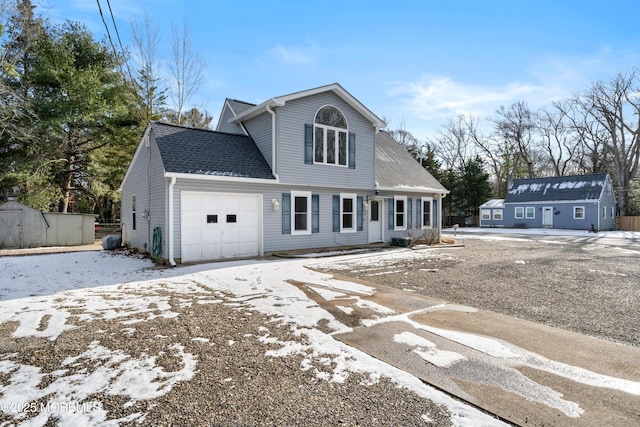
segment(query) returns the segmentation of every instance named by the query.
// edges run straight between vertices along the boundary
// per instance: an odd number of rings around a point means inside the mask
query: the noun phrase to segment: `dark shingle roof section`
[[[514,203],[556,201],[589,200],[598,200],[601,196],[603,188],[607,180],[607,173],[594,174],[570,176],[541,178],[519,179],[515,179],[509,188],[505,199],[505,203]]]
[[[381,131],[376,136],[376,180],[380,188],[388,188],[403,189],[409,191],[424,191],[442,193],[447,193],[448,191],[425,169],[398,143],[387,132]]]
[[[151,122],[152,136],[157,143],[166,172],[245,178],[274,179],[271,169],[252,139],[248,136],[224,133],[208,130],[183,127],[156,122]]]
[[[227,99],[227,101],[229,105],[232,109],[235,115],[237,115],[251,108],[256,106],[255,104],[249,103],[243,101],[232,99]]]

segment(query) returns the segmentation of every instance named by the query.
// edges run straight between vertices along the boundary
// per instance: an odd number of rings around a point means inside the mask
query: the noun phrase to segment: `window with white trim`
[[[340,232],[356,232],[356,202],[357,198],[356,194],[348,194],[340,193],[340,211],[341,225]]]
[[[394,199],[395,223],[394,230],[406,230],[406,216],[407,196],[395,196]]]
[[[584,219],[585,217],[585,210],[584,206],[574,206],[573,209],[573,218],[576,219]]]
[[[137,196],[133,195],[131,200],[132,208],[132,230],[136,230],[136,197]]]
[[[314,121],[314,145],[313,149],[314,155],[314,163],[337,165],[346,167],[348,164],[348,128],[346,118],[338,108],[329,105],[320,108],[316,114]]]
[[[534,219],[535,217],[535,207],[526,207],[525,214],[526,219]]]
[[[481,209],[481,219],[486,220],[490,220],[491,218],[491,210],[489,209]]]
[[[611,209],[611,218],[614,219],[615,217],[615,206],[612,206]]]
[[[494,209],[493,212],[493,220],[501,221],[503,218],[503,210],[501,209]]]
[[[431,220],[432,216],[432,198],[422,198],[422,228],[431,228],[432,226]]]
[[[602,218],[605,219],[607,218],[607,210],[606,206],[603,206],[602,209]]]
[[[311,192],[291,192],[291,234],[311,234]]]
[[[515,207],[515,218],[518,219],[523,219],[524,217],[524,207]]]

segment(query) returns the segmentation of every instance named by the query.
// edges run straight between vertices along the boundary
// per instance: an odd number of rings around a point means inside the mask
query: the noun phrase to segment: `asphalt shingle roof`
[[[251,108],[256,106],[256,104],[254,104],[238,100],[228,98],[227,101],[229,105],[232,109],[234,114],[237,115]]]
[[[164,166],[166,172],[249,178],[274,179],[271,169],[251,137],[208,130],[183,127],[156,122],[151,122],[151,135],[156,140]]]
[[[393,139],[389,133],[382,131],[376,135],[376,180],[380,188],[391,188],[404,189],[408,191],[426,191],[442,193],[448,192],[436,179],[413,158],[402,146]]]
[[[607,179],[607,173],[557,177],[520,179],[515,179],[509,188],[504,203],[542,202],[547,201],[595,200],[599,199]]]

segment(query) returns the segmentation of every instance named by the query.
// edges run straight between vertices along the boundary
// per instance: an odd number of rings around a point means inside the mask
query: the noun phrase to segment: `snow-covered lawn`
[[[369,295],[374,289],[359,284],[337,280],[304,267],[320,260],[299,259],[228,262],[156,270],[149,261],[103,252],[79,252],[65,254],[0,258],[0,325],[16,339],[33,337],[53,341],[60,339],[66,331],[89,327],[93,322],[108,320],[121,322],[124,333],[133,335],[139,324],[160,319],[180,320],[169,298],[182,295],[181,304],[247,303],[260,312],[288,322],[311,343],[303,347],[294,342],[278,342],[280,350],[269,350],[270,357],[303,356],[309,360],[323,358],[328,366],[333,366],[332,373],[319,372],[318,377],[326,381],[342,382],[353,372],[366,374],[373,382],[384,376],[424,397],[448,407],[457,426],[500,425],[497,421],[424,384],[413,376],[332,338],[331,333],[350,330],[288,281],[293,280],[306,283],[334,294]],[[61,425],[105,425],[144,419],[144,414],[135,414],[107,423],[107,410],[100,401],[92,397],[98,394],[120,396],[125,399],[125,407],[139,400],[153,399],[169,392],[177,383],[190,381],[198,371],[198,360],[180,344],[161,336],[164,347],[159,353],[130,353],[127,348],[112,348],[102,342],[100,329],[89,345],[79,349],[54,369],[48,370],[17,358],[17,353],[0,353],[0,411],[25,425],[43,425],[52,413]],[[157,358],[168,356],[177,363],[179,369],[165,370]],[[341,260],[371,256],[359,254],[340,257]],[[393,256],[406,256],[412,252],[399,250]],[[32,418],[28,414],[36,409],[36,401],[40,414]],[[204,344],[208,339],[193,336]],[[271,339],[265,333],[265,343]],[[323,332],[316,327],[323,324]]]

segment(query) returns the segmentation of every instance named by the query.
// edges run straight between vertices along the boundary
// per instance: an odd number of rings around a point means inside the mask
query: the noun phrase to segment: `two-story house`
[[[388,242],[395,237],[414,236],[427,229],[440,233],[441,200],[448,192],[387,133],[380,130],[384,122],[337,83],[270,99],[258,105],[230,99],[225,100],[216,131],[188,128],[155,122],[150,123],[144,133],[121,186],[122,195],[121,222],[124,243],[155,254],[173,263],[257,256],[276,251],[365,245],[376,242]]]

